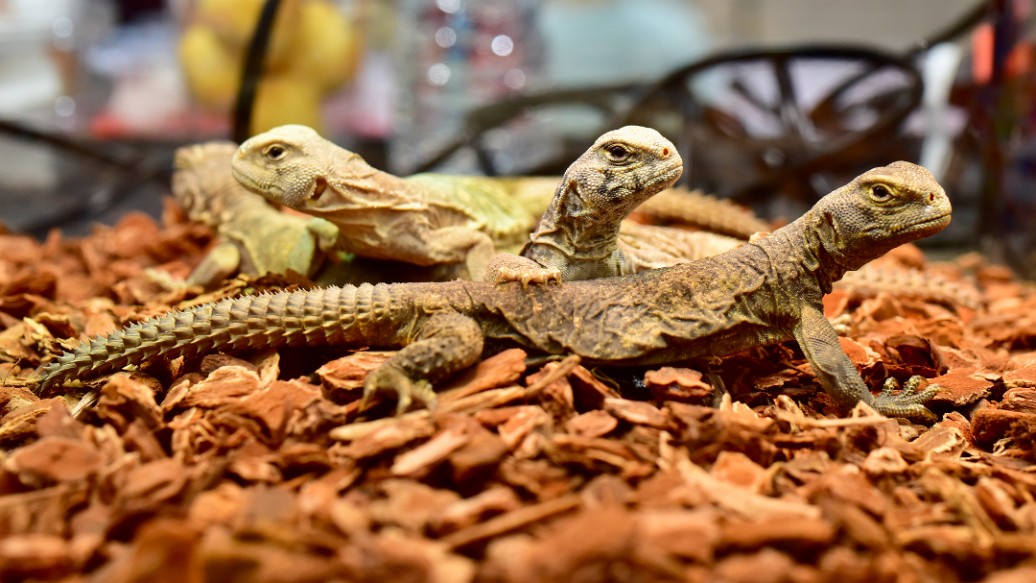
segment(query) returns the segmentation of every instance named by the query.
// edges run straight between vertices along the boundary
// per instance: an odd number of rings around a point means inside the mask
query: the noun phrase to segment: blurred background
[[[950,250],[980,249],[1030,275],[1036,265],[1036,143],[1033,132],[1032,0],[638,0],[0,0],[0,219],[7,228],[43,236],[54,227],[82,234],[93,221],[110,222],[130,208],[159,213],[176,146],[213,139],[240,139],[283,123],[306,123],[381,168],[400,174],[427,170],[504,175],[559,173],[601,133],[629,122],[652,126],[677,143],[687,163],[683,183],[744,203],[768,218],[793,218],[827,192],[864,170],[897,159],[917,160],[938,174],[956,206],[952,228],[925,244]]]

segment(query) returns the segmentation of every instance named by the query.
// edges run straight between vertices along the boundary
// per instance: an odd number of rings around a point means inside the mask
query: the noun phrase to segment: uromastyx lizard
[[[402,178],[374,169],[355,153],[342,149],[305,126],[290,125],[277,128],[251,138],[240,147],[233,161],[234,176],[247,188],[274,202],[332,222],[340,228],[344,247],[360,256],[401,261],[418,265],[465,264],[469,278],[482,279],[487,263],[496,251],[518,252],[554,197],[559,178],[495,178],[433,174],[420,174]],[[612,164],[607,181],[586,184],[585,192],[615,191],[619,198],[649,187],[661,177],[677,179],[667,173],[680,162],[674,146],[652,129],[629,127],[605,134],[586,152],[606,151],[611,142],[623,143],[628,151],[658,152],[669,147],[666,161],[653,156],[629,156],[625,164]],[[718,227],[735,223],[749,233],[766,228],[764,223],[732,204],[695,193],[667,191],[653,198],[643,209],[697,207],[701,218],[720,215],[732,220],[716,221]],[[642,235],[643,227],[624,225],[631,250],[643,249],[641,264],[656,266],[653,256],[658,250],[644,243],[651,233]],[[569,170],[598,162],[582,157]],[[593,177],[584,172],[585,181]],[[601,213],[605,208],[590,208]]]
[[[180,147],[175,154],[172,189],[175,200],[182,206],[190,219],[213,227],[220,240],[194,270],[184,284],[208,287],[239,271],[253,275],[272,273],[285,274],[289,269],[312,278],[324,263],[325,259],[339,248],[337,227],[320,218],[286,214],[242,187],[232,177],[230,164],[237,147],[233,142],[215,141],[202,144]]]
[[[722,355],[795,338],[824,389],[838,405],[847,408],[862,400],[887,415],[923,417],[932,415],[923,405],[935,389],[872,395],[839,343],[835,330],[824,317],[821,298],[847,270],[856,269],[894,247],[941,231],[950,221],[951,207],[944,191],[927,170],[904,161],[867,172],[821,199],[810,211],[789,225],[731,251],[712,257],[635,275],[524,288],[518,283],[451,282],[349,286],[238,297],[166,314],[91,340],[47,365],[42,372],[41,390],[157,359],[192,356],[209,350],[328,344],[403,348],[366,378],[365,393],[396,392],[402,409],[413,399],[432,400],[431,384],[474,363],[486,347],[490,350],[516,345],[548,354],[578,354],[585,362],[618,365],[652,365],[675,362],[704,355]]]
[[[714,255],[741,245],[743,241],[711,232],[647,226],[625,221],[617,241],[615,235],[623,218],[651,191],[644,175],[631,160],[659,155],[673,145],[657,135],[637,139],[642,130],[611,132],[619,140],[599,140],[567,169],[540,225],[522,251],[527,261],[500,253],[489,272],[499,280],[541,281],[561,273],[566,280],[628,274]],[[251,275],[297,271],[324,284],[354,282],[385,277],[385,264],[355,260],[347,265],[324,261],[339,249],[337,228],[326,220],[284,213],[234,180],[230,163],[238,146],[230,142],[215,141],[178,148],[171,191],[191,219],[215,228],[220,240],[183,284],[210,287],[238,271]],[[883,269],[868,267],[849,273],[835,285],[855,295],[873,295],[882,290],[954,305],[973,306],[979,302],[977,291],[967,282],[952,281],[938,275],[900,269]],[[728,232],[763,227],[744,210],[708,197],[679,195],[662,205],[647,201],[651,216],[684,216],[703,226],[715,226]],[[392,277],[434,277],[436,272],[393,273]],[[533,178],[532,184],[551,182]],[[600,180],[607,173],[611,181]],[[683,207],[674,203],[683,198]]]

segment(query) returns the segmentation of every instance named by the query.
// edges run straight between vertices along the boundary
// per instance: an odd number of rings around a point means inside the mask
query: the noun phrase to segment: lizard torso
[[[901,244],[933,234],[950,223],[950,204],[943,190],[925,169],[903,161],[867,172],[824,198],[801,218],[774,233],[717,256],[641,274],[525,289],[515,284],[499,286],[481,282],[349,286],[230,299],[153,319],[89,342],[56,360],[44,370],[43,389],[73,377],[94,375],[158,357],[190,356],[217,346],[226,348],[330,343],[351,346],[406,346],[396,356],[367,378],[370,391],[392,390],[400,393],[401,405],[413,395],[424,397],[420,382],[433,381],[476,362],[487,339],[491,345],[513,343],[546,353],[577,353],[590,362],[621,364],[658,364],[706,354],[720,355],[795,337],[824,388],[843,407],[862,400],[889,414],[928,415],[921,402],[932,394],[873,397],[840,346],[834,330],[824,317],[820,299],[843,274]]]

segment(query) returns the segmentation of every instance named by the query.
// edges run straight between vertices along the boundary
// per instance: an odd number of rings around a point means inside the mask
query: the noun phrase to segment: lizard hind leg
[[[397,402],[397,414],[406,411],[415,399],[428,408],[435,403],[433,384],[475,363],[483,351],[484,338],[481,329],[473,319],[455,312],[444,312],[429,316],[418,328],[411,342],[365,378],[363,397],[360,408],[364,410],[373,396],[384,393],[395,395]]]

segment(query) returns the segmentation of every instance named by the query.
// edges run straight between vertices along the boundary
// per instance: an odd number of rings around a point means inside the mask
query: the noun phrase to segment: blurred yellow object
[[[231,50],[244,52],[250,42],[265,0],[197,0],[194,14],[196,23],[210,27],[216,34]],[[266,65],[272,67],[280,66],[292,58],[292,45],[299,27],[300,6],[303,0],[281,0],[270,37],[266,55]]]
[[[292,52],[293,56],[287,65],[287,73],[300,81],[316,83],[324,90],[331,90],[352,79],[358,67],[361,50],[361,36],[357,28],[341,12],[337,7],[327,2],[312,0],[301,5],[300,28],[296,36]]]
[[[320,108],[322,92],[313,84],[299,82],[291,77],[280,75],[270,75],[260,82],[257,93],[251,120],[251,130],[253,134],[260,133],[281,125],[290,124],[298,124],[307,125],[324,134]]]
[[[219,40],[215,32],[210,28],[195,24],[187,27],[182,34],[179,47],[179,54],[185,79],[192,93],[199,102],[206,106],[218,109],[226,109],[230,107],[238,91],[242,58],[240,54],[229,50]]]
[[[281,0],[267,52],[254,106],[251,130],[256,133],[287,123],[295,123],[320,128],[320,104],[322,96],[354,77],[361,57],[362,43],[360,31],[340,10],[336,3],[325,0]],[[197,0],[188,25],[183,30],[180,41],[180,57],[185,78],[190,90],[200,104],[221,111],[228,111],[236,99],[245,54],[265,0]]]

